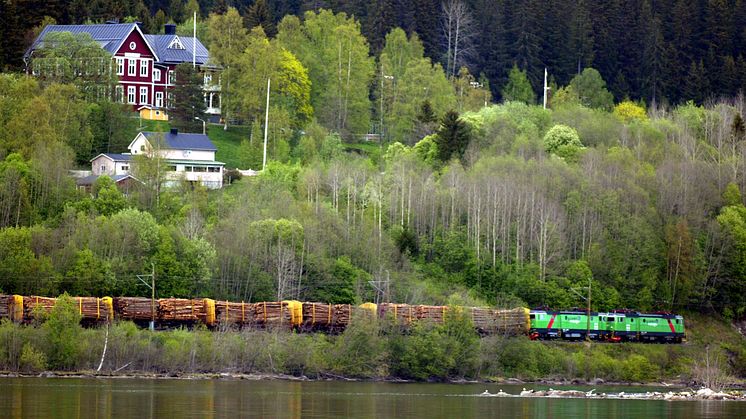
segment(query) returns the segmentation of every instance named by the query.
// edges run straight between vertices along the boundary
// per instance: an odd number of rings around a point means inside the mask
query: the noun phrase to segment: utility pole
[[[383,144],[383,135],[384,113],[384,79],[383,66],[381,62],[380,66],[381,86],[380,114],[379,138],[379,144]]]
[[[547,105],[547,94],[548,90],[547,81],[547,69],[545,66],[544,76],[543,95],[543,109],[546,109]]]
[[[265,114],[265,122],[263,152],[263,160],[262,170],[263,172],[266,166],[267,156],[267,151],[268,129],[268,117],[269,109],[270,87],[270,78],[268,78],[267,89],[266,107]]]
[[[587,329],[586,340],[589,341],[590,339],[590,332],[591,310],[591,289],[592,283],[590,279],[589,280],[588,293],[587,304],[588,302],[587,309]]]
[[[587,287],[571,288],[570,290],[581,298],[587,301],[587,326],[586,341],[590,341],[590,335],[591,313],[591,300],[592,282],[592,278],[589,278],[589,284]],[[578,290],[584,290],[587,289],[588,293],[587,297],[581,294]]]
[[[137,278],[146,286],[151,289],[151,321],[149,327],[151,331],[154,330],[155,320],[156,316],[155,299],[155,274],[154,263],[151,263],[151,273],[149,274],[136,275]],[[149,283],[144,279],[150,276],[151,282]]]

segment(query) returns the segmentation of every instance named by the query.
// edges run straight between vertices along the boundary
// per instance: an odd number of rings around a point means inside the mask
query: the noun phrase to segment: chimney
[[[164,33],[167,35],[175,35],[176,33],[176,25],[174,24],[165,24],[164,27]]]
[[[178,135],[178,129],[176,128],[171,128],[170,131],[171,134],[174,135]]]

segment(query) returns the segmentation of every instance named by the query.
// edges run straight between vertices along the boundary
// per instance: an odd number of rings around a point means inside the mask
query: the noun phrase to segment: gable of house
[[[155,50],[147,42],[145,36],[134,22],[124,24],[102,24],[80,25],[47,25],[25,53],[23,58],[26,60],[32,55],[33,51],[44,47],[44,40],[48,34],[58,32],[69,32],[73,34],[79,34],[86,33],[104,49],[112,55],[119,54],[123,54],[127,52],[134,52],[153,57],[157,60],[157,55]],[[131,42],[135,42],[135,48],[131,50],[130,45]]]

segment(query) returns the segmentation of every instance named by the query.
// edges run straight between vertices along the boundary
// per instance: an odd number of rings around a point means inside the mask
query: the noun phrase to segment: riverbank
[[[413,383],[422,381],[404,379],[392,377],[372,378],[362,378],[348,377],[325,374],[314,377],[264,373],[231,373],[227,372],[211,373],[166,373],[144,372],[128,372],[124,373],[87,371],[44,371],[39,373],[0,371],[0,378],[61,378],[139,379],[168,380],[219,380],[280,381],[315,382],[331,381],[336,382],[350,382]],[[606,381],[597,377],[591,380],[573,379],[554,379],[524,380],[513,378],[479,379],[473,380],[460,378],[432,381],[444,384],[492,384],[568,387],[577,386],[581,387],[604,386],[639,388],[647,388],[651,387],[677,389],[700,389],[701,385],[688,381],[632,382],[622,382]],[[732,382],[726,387],[731,390],[746,390],[746,381]]]
[[[423,323],[406,327],[393,321],[377,321],[362,316],[341,334],[299,333],[281,329],[255,330],[210,330],[203,328],[154,331],[139,328],[131,322],[118,322],[93,328],[83,328],[79,325],[75,306],[69,312],[55,309],[45,322],[24,326],[4,320],[0,324],[0,369],[14,373],[49,374],[43,371],[77,371],[87,375],[96,370],[95,376],[120,375],[204,378],[241,377],[263,379],[283,377],[303,377],[316,380],[340,380],[451,382],[543,383],[558,385],[661,382],[698,388],[704,386],[717,389],[743,383],[746,372],[746,345],[742,336],[728,324],[707,318],[691,318],[689,342],[681,345],[630,343],[615,344],[554,341],[550,342],[531,341],[525,336],[478,336],[468,318],[455,316],[440,324]]]

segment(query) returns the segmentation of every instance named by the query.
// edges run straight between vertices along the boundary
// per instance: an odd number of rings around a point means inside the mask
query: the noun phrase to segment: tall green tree
[[[504,100],[507,101],[517,101],[532,104],[535,102],[535,94],[527,77],[526,72],[521,70],[514,63],[514,65],[509,74],[507,83],[501,92]]]
[[[266,0],[256,0],[254,3],[247,7],[245,15],[245,25],[250,30],[257,26],[261,26],[267,36],[271,38],[277,34],[277,28],[274,22],[271,11]]]
[[[110,100],[113,94],[113,87],[116,82],[116,76],[112,69],[112,60],[110,54],[105,50],[86,33],[73,34],[69,32],[52,32],[45,35],[43,47],[34,52],[31,63],[31,71],[45,84],[57,83],[66,84],[75,84],[87,99],[92,102]]]
[[[441,125],[438,131],[435,139],[438,151],[438,157],[441,162],[446,163],[453,157],[462,158],[471,139],[470,127],[461,119],[456,111],[450,110],[444,115],[441,121]]]
[[[286,16],[280,24],[277,38],[281,44],[296,56],[307,69],[311,83],[311,102],[319,121],[329,128],[349,136],[367,132],[370,127],[370,107],[369,89],[374,71],[373,60],[369,56],[369,50],[367,42],[360,32],[360,23],[344,13],[335,14],[327,9],[316,12],[306,12],[302,23],[296,16]]]
[[[172,126],[184,132],[201,132],[202,128],[202,122],[194,118],[200,118],[205,119],[205,113],[206,107],[203,95],[202,86],[202,78],[197,70],[193,67],[191,63],[183,63],[176,66],[175,73],[175,85],[173,89],[173,100],[170,106],[169,113],[169,117]]]
[[[610,110],[613,105],[613,96],[606,88],[606,84],[598,71],[592,68],[586,68],[578,75],[571,80],[570,85],[578,96],[582,105],[592,108],[598,108],[606,110]]]
[[[236,118],[239,112],[241,91],[238,81],[241,73],[237,67],[242,55],[247,48],[249,40],[247,31],[243,25],[242,19],[237,10],[230,6],[224,14],[213,13],[209,16],[207,24],[208,30],[208,39],[210,47],[210,56],[214,63],[222,67],[223,71],[221,75],[221,112],[224,118],[226,129],[229,120]]]

